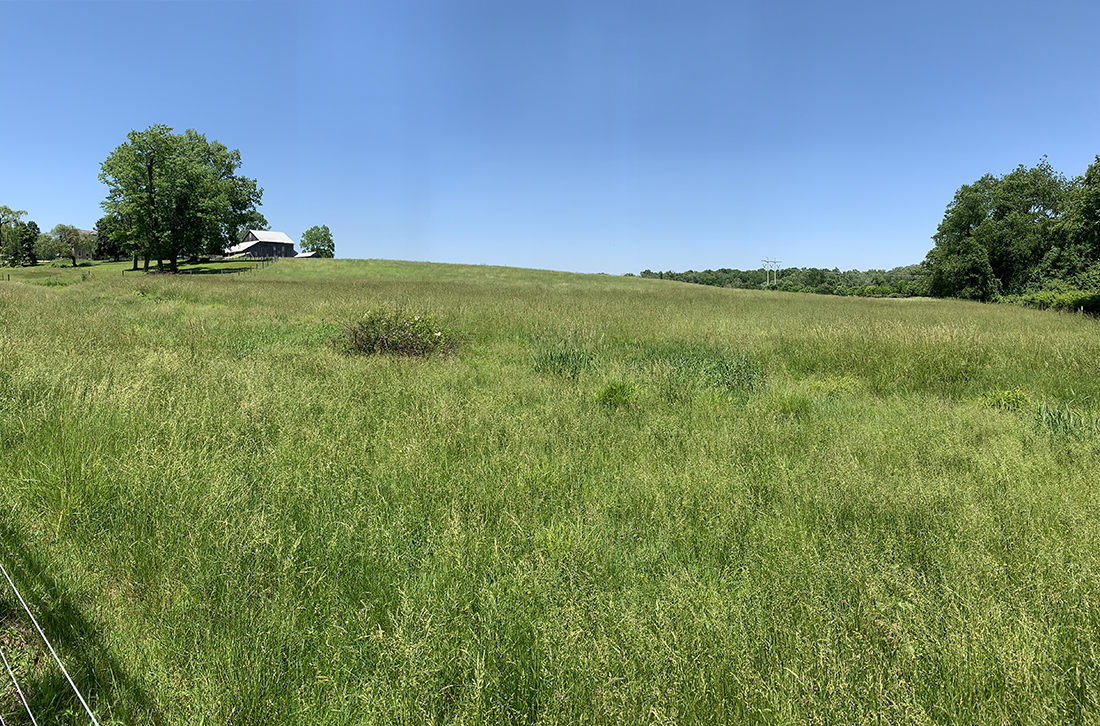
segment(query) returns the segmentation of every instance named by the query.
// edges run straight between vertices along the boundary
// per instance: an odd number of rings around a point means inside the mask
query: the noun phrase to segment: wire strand
[[[0,648],[0,658],[2,658],[6,669],[14,684],[22,702],[34,726],[38,726],[37,722],[34,716],[12,669],[8,662],[2,648]],[[3,718],[0,718],[1,723]]]
[[[46,644],[62,672],[79,700],[95,726],[101,726],[96,718],[55,651],[19,592],[5,568],[0,563],[0,570],[4,575],[12,589],[30,618],[40,636]]]

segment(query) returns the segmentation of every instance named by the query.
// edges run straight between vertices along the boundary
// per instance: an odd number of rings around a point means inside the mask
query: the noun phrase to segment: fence
[[[264,269],[275,263],[279,258],[276,257],[272,258],[259,258],[252,264],[246,267],[240,267],[231,269],[214,271],[208,270],[199,271],[193,270],[185,270],[179,271],[179,274],[228,274],[233,275],[250,274],[255,271]],[[138,272],[145,273],[144,270],[131,269],[122,271],[123,277],[127,272],[132,273]]]
[[[0,563],[0,571],[26,613],[38,634],[46,645],[65,678],[94,725],[101,726],[58,656],[56,651],[50,642],[6,569]],[[0,658],[3,662],[5,669],[15,688],[21,702],[29,717],[32,724],[39,726],[24,690],[20,683],[0,643]],[[0,726],[6,726],[2,714],[0,714]]]
[[[206,271],[184,270],[178,274],[228,274],[233,275],[250,274],[255,271],[264,269],[277,262],[280,258],[275,257],[271,258],[259,258],[246,267],[239,267],[231,269],[214,271]],[[146,274],[145,269],[135,269],[121,270],[121,275],[124,277],[126,273],[139,273]],[[5,273],[6,281],[10,281],[10,273]],[[0,726],[4,726],[1,722]]]

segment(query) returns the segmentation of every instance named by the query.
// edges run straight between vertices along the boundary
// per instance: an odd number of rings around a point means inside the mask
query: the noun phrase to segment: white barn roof
[[[250,230],[245,239],[250,241],[252,240],[264,242],[268,242],[294,244],[292,240],[285,234],[281,232],[260,230]]]
[[[258,230],[249,230],[242,242],[232,246],[226,252],[230,255],[244,253],[252,247],[259,243],[280,244],[290,245],[292,250],[294,244],[292,240],[285,234],[281,232]]]

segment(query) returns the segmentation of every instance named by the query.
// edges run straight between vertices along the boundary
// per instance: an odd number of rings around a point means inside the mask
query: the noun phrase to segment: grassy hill
[[[1100,322],[1076,316],[951,301],[838,298],[712,288],[668,281],[499,268],[376,261],[289,260],[243,275],[123,275],[124,264],[12,275],[0,285],[0,561],[11,573],[103,723],[544,723],[1021,723],[1097,721],[1100,672]],[[392,302],[432,312],[460,335],[453,358],[352,357],[329,344],[346,322]],[[88,723],[34,639],[13,596],[0,595],[0,647],[12,654],[35,711],[58,723]],[[11,686],[0,686],[0,715],[12,723],[19,705]]]

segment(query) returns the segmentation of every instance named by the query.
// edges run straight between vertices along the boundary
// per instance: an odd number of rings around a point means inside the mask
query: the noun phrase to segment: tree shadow
[[[24,545],[22,539],[9,523],[0,521],[0,558],[77,687],[100,722],[149,723],[164,723],[163,715],[135,678],[110,654],[104,631],[81,613],[76,598],[63,582],[50,575],[39,556]],[[78,724],[85,726],[90,722],[86,712],[13,593],[7,581],[0,575],[0,638],[6,633],[11,646],[17,646],[21,652],[5,643],[4,650],[10,662],[14,656],[21,661],[17,676],[32,712],[40,724]],[[7,672],[0,663],[0,683],[8,683],[7,687],[0,686],[0,713],[7,724],[32,723],[10,682]],[[45,603],[38,593],[46,593]]]

